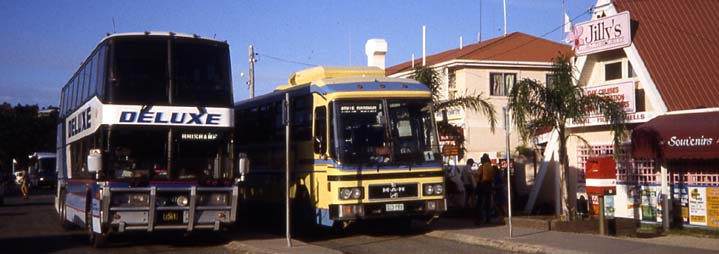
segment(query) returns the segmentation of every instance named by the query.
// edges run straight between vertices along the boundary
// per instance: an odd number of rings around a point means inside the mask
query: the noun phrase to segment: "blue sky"
[[[70,0],[50,1],[23,1],[1,0],[0,6],[0,102],[28,104],[57,105],[60,88],[105,34],[115,32],[168,31],[188,33],[225,40],[230,44],[234,87],[236,101],[247,97],[247,76],[239,75],[248,71],[247,46],[252,43],[258,53],[256,67],[256,94],[264,94],[285,82],[291,73],[306,68],[310,65],[367,65],[363,47],[367,39],[382,38],[388,41],[387,67],[410,60],[411,56],[422,57],[421,26],[427,25],[427,55],[459,47],[459,37],[463,36],[464,44],[476,43],[479,31],[484,41],[502,35],[502,0],[475,0],[471,1],[449,0],[392,0],[332,1],[326,0],[304,1],[138,1]],[[564,37],[561,28],[551,32],[562,25],[562,0],[507,0],[507,33],[517,31],[557,41]],[[597,1],[593,0],[566,0],[567,12],[577,23],[591,18],[586,12]]]

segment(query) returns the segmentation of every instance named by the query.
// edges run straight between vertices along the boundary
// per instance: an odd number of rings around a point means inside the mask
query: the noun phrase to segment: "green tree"
[[[37,105],[21,105],[19,104],[14,107],[7,103],[0,104],[0,173],[7,173],[10,167],[12,159],[18,159],[19,166],[23,167],[27,165],[28,155],[34,152],[54,152],[56,143],[56,129],[58,118],[56,111],[48,116],[38,116],[39,109]]]
[[[480,112],[487,117],[490,124],[491,131],[494,132],[496,124],[496,112],[492,104],[484,97],[483,93],[476,94],[465,91],[465,93],[448,100],[441,100],[441,84],[438,71],[430,67],[419,67],[414,69],[411,79],[412,78],[427,86],[431,90],[434,107],[434,112],[441,112],[448,109],[455,108],[461,108]],[[459,129],[443,121],[438,123],[439,132],[447,135],[451,135],[458,138],[454,141],[461,149],[464,149],[464,141],[463,133],[459,133]]]
[[[559,133],[559,154],[560,182],[563,202],[562,211],[563,218],[568,220],[572,218],[570,211],[575,211],[570,207],[568,191],[568,173],[569,165],[567,153],[567,140],[571,137],[579,137],[568,132],[566,126],[569,121],[583,122],[589,115],[600,114],[609,121],[610,128],[616,153],[620,144],[626,137],[624,122],[625,114],[622,106],[614,100],[596,95],[585,94],[583,89],[574,76],[574,70],[569,57],[561,55],[553,62],[552,73],[555,78],[551,84],[544,85],[535,80],[525,79],[521,81],[511,89],[509,97],[509,107],[516,126],[523,140],[530,140],[539,129],[546,128],[551,128]]]

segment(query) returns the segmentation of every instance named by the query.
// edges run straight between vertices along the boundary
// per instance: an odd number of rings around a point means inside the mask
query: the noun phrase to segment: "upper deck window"
[[[173,55],[173,65],[175,80],[175,96],[173,104],[180,105],[193,105],[204,104],[204,106],[222,106],[232,103],[229,60],[228,48],[222,44],[211,44],[204,42],[201,43],[180,38],[175,40]]]
[[[114,80],[111,80],[110,87],[112,95],[111,102],[119,104],[168,104],[167,87],[167,39],[155,39],[149,38],[140,40],[136,39],[118,39],[114,45],[114,60],[113,64]]]

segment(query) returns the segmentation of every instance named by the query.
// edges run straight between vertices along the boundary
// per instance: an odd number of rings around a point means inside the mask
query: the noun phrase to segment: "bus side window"
[[[326,135],[327,131],[326,122],[326,108],[324,106],[315,108],[314,113],[314,152],[317,154],[324,155],[326,152],[326,146],[327,142]]]

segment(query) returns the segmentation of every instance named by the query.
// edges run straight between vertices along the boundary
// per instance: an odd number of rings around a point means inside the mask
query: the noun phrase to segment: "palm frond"
[[[483,93],[475,94],[470,93],[465,90],[465,93],[454,98],[444,101],[439,102],[435,104],[435,110],[440,111],[447,109],[454,108],[461,108],[468,109],[474,111],[480,112],[487,117],[490,124],[490,128],[493,133],[496,126],[496,111],[491,103],[489,103],[488,98],[484,97]]]

